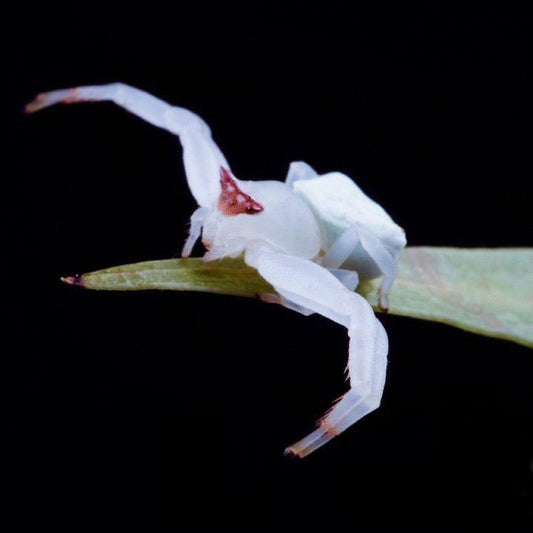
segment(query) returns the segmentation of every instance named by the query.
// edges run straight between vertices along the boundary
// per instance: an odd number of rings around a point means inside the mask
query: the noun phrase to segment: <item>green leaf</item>
[[[398,276],[389,297],[389,313],[445,323],[472,332],[505,339],[533,347],[533,248],[468,249],[427,247],[409,247],[400,254]],[[275,292],[272,287],[240,259],[225,259],[206,264],[199,258],[150,261],[110,268],[75,277],[63,278],[64,282],[95,290],[141,290],[154,289],[199,291],[253,297],[261,293]],[[357,290],[378,312],[378,291],[380,279],[361,283]]]

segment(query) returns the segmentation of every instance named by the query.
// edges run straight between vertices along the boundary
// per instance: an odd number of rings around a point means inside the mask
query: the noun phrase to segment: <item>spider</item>
[[[241,181],[234,176],[224,155],[212,139],[210,129],[200,117],[189,110],[171,105],[143,91],[121,83],[80,87],[42,93],[25,108],[30,113],[55,104],[94,101],[111,101],[150,123],[178,136],[183,147],[183,159],[188,185],[199,206],[190,217],[190,233],[183,247],[182,256],[187,258],[200,235],[207,250],[202,259],[209,261],[243,254],[245,262],[256,269],[278,292],[274,295],[260,295],[264,301],[280,304],[305,315],[318,313],[346,327],[350,338],[347,370],[351,387],[319,421],[315,430],[286,449],[287,453],[303,457],[313,452],[379,406],[385,384],[388,348],[387,334],[368,302],[354,291],[360,279],[372,279],[383,275],[379,302],[384,311],[388,306],[387,296],[396,277],[398,253],[406,246],[405,233],[379,205],[366,196],[350,178],[338,171],[319,175],[307,163],[291,162],[286,181]]]

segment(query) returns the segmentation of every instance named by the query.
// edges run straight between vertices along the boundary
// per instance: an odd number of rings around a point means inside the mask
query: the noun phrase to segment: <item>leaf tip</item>
[[[84,287],[84,284],[82,280],[82,276],[78,274],[74,276],[62,277],[59,279],[64,283],[71,285],[77,286]]]

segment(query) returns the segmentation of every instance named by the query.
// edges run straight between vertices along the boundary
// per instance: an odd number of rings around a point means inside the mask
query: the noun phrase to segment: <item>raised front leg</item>
[[[350,337],[348,368],[351,389],[320,420],[317,429],[305,438],[287,448],[286,452],[303,457],[314,451],[379,406],[385,382],[388,346],[385,330],[376,318],[370,305],[360,296],[350,291],[332,274],[317,264],[307,260],[287,255],[265,251],[256,253],[252,250],[247,252],[246,259],[247,263],[255,267],[283,298],[299,306],[323,315],[346,327]]]
[[[220,167],[230,169],[226,159],[211,137],[211,133],[207,124],[197,115],[187,109],[173,106],[143,91],[121,83],[113,83],[107,85],[79,87],[54,91],[40,94],[25,107],[26,112],[31,113],[58,103],[68,104],[95,101],[111,101],[152,124],[179,136],[183,147],[183,159],[189,188],[200,206],[213,207],[220,193],[219,174]]]
[[[339,236],[327,252],[322,261],[323,266],[332,269],[340,267],[349,257],[355,249],[359,242],[362,247],[377,265],[384,275],[383,281],[380,290],[380,307],[384,310],[388,310],[388,295],[395,279],[397,272],[397,261],[374,234],[359,224],[355,224]]]

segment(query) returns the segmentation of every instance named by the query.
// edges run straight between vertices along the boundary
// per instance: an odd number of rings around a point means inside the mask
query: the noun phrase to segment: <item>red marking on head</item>
[[[247,214],[252,215],[257,214],[263,211],[264,207],[239,188],[235,180],[231,175],[229,171],[220,166],[220,181],[222,190],[218,202],[218,208],[225,216],[235,216],[241,214]]]

